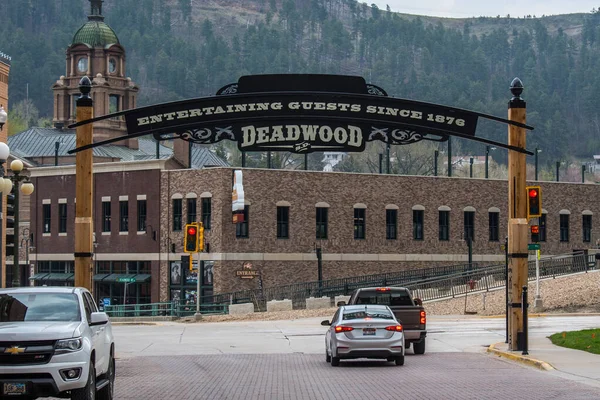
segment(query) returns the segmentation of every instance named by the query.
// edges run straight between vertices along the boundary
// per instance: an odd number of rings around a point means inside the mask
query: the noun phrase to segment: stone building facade
[[[212,293],[223,293],[256,287],[258,279],[242,279],[236,274],[246,265],[261,273],[264,287],[318,280],[315,247],[320,246],[323,256],[323,280],[435,266],[462,264],[468,262],[468,247],[465,239],[465,214],[473,216],[472,262],[491,264],[504,262],[503,242],[507,231],[507,182],[502,180],[259,169],[242,169],[247,226],[243,227],[232,223],[232,196],[233,168],[174,169],[178,164],[169,159],[135,162],[96,164],[94,190],[95,273],[96,297],[109,296],[122,303],[126,285],[128,302],[163,302],[187,294],[195,298],[198,275],[181,267],[185,223],[193,221],[204,221],[207,251],[199,255],[203,268],[200,273],[202,295],[208,299]],[[40,271],[40,267],[54,262],[61,269],[73,260],[73,219],[68,218],[64,232],[59,232],[61,203],[69,216],[74,214],[74,166],[33,168],[32,177],[36,190],[31,200],[32,213],[31,228],[36,237],[36,250],[30,257],[37,268],[33,280],[42,285],[53,276],[64,280],[62,284],[71,284],[72,275],[53,275],[56,271]],[[545,237],[541,244],[542,256],[561,254],[597,247],[600,231],[592,222],[600,213],[600,185],[551,182],[542,182]],[[326,208],[326,238],[317,239],[317,214]],[[128,227],[123,231],[120,226],[123,201],[128,203]],[[145,201],[145,229],[140,230],[138,200]],[[105,203],[110,203],[110,229],[105,226]],[[129,274],[141,281],[128,283],[117,280]],[[49,228],[44,228],[44,205],[50,213]],[[440,223],[441,214],[449,218]],[[440,224],[445,236],[440,239]]]

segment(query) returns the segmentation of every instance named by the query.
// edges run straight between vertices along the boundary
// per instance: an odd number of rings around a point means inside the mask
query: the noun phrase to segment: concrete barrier
[[[292,300],[285,299],[280,301],[274,300],[267,302],[267,312],[284,311],[291,311],[292,309]]]
[[[241,304],[233,304],[229,305],[229,314],[232,315],[241,315],[254,313],[254,304],[252,303],[243,303]]]
[[[351,296],[335,296],[334,300],[334,304],[337,308],[337,304],[341,301],[345,302],[345,304],[348,304],[350,297]]]
[[[311,297],[306,299],[306,309],[317,309],[330,308],[331,306],[331,298],[329,297],[323,296],[325,297],[317,298]]]

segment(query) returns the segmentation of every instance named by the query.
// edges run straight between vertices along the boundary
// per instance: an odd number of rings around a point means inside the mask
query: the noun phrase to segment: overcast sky
[[[497,1],[475,0],[362,0],[370,5],[374,3],[384,11],[388,4],[393,11],[410,14],[425,15],[444,17],[465,18],[483,16],[505,16],[509,14],[513,17],[522,17],[526,15],[537,16],[576,13],[588,13],[594,8],[600,7],[600,0],[503,0]]]

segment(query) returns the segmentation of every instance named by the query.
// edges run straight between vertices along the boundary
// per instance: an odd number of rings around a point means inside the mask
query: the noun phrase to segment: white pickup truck
[[[113,399],[115,374],[114,341],[110,322],[106,313],[99,312],[90,292],[83,288],[63,287],[21,287],[23,288],[0,289],[0,399],[32,399],[51,396],[76,400],[109,400]]]

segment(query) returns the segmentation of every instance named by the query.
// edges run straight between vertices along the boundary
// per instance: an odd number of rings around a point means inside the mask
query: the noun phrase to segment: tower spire
[[[103,0],[89,0],[91,4],[91,13],[92,14],[88,15],[88,20],[92,21],[94,20],[98,21],[102,21],[104,20],[104,16],[102,16],[102,6]]]

